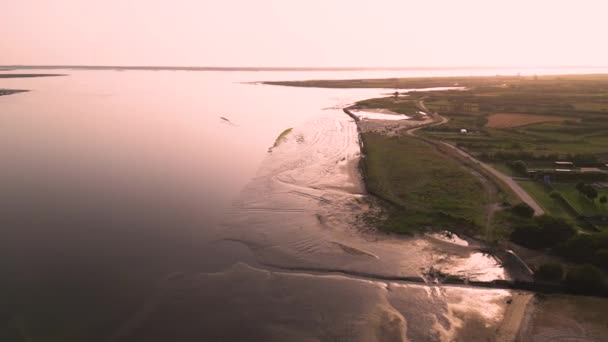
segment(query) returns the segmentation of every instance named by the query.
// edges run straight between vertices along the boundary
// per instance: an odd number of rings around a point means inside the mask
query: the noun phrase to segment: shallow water
[[[406,120],[411,118],[406,115],[395,113],[384,113],[376,112],[361,110],[351,110],[351,112],[359,118],[365,120],[387,120],[391,121],[396,120]]]
[[[404,284],[401,279],[433,283],[428,271],[437,270],[477,280],[509,278],[493,259],[478,252],[475,246],[460,245],[430,237],[410,239],[378,235],[362,225],[356,216],[365,211],[364,188],[356,168],[360,157],[356,125],[340,108],[352,102],[386,93],[387,89],[319,89],[276,87],[243,83],[264,80],[372,77],[386,77],[388,72],[309,72],[305,73],[253,72],[109,71],[66,70],[66,77],[1,80],[0,88],[33,89],[28,93],[0,97],[0,156],[4,162],[0,180],[0,203],[3,210],[0,268],[7,276],[1,290],[12,295],[3,300],[4,316],[9,322],[1,336],[15,336],[23,325],[34,340],[108,340],[162,340],[165,335],[196,339],[251,336],[278,339],[332,338],[440,340],[466,332],[470,324],[483,327],[480,337],[495,328],[504,308],[499,304],[510,292]],[[268,151],[281,131],[294,127],[282,143]],[[438,71],[410,71],[399,73],[419,76]],[[476,309],[479,305],[496,306],[493,310]],[[469,293],[483,293],[475,303]]]

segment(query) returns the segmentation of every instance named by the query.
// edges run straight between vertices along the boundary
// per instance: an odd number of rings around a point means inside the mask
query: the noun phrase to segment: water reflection
[[[437,340],[481,326],[480,334],[490,333],[502,311],[499,304],[506,292],[393,284],[392,277],[430,282],[429,269],[480,279],[504,277],[501,269],[471,247],[449,243],[431,237],[401,238],[379,235],[360,225],[355,216],[365,210],[364,191],[356,166],[359,156],[356,126],[339,108],[356,100],[373,97],[386,90],[305,89],[244,84],[239,82],[285,79],[381,77],[379,73],[277,73],[68,71],[70,77],[2,80],[2,87],[34,90],[28,93],[0,97],[0,156],[4,162],[0,180],[1,229],[0,269],[6,276],[2,286],[2,340],[19,340],[24,328],[32,340],[168,340],[213,337],[262,337],[270,339],[357,338],[364,340],[417,339],[425,335]],[[281,131],[294,127],[285,143],[268,155],[267,150]],[[493,307],[488,317],[477,311],[481,304]],[[465,301],[485,292],[478,304]],[[425,76],[430,71],[408,73]]]

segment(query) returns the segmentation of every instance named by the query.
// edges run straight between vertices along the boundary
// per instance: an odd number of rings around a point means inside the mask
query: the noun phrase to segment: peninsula
[[[445,230],[481,239],[491,246],[513,249],[533,268],[538,281],[561,284],[573,292],[607,294],[606,273],[608,269],[608,102],[608,74],[588,75],[452,77],[266,82],[273,85],[334,88],[390,88],[384,97],[361,101],[344,110],[358,122],[364,157],[361,166],[367,188],[378,207],[365,217],[369,223],[386,232],[410,234],[423,231]],[[363,117],[360,112],[376,112],[390,117]]]

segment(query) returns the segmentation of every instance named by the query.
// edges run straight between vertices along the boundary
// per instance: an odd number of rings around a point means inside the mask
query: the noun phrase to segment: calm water
[[[355,167],[360,155],[355,125],[339,108],[351,102],[379,95],[383,90],[343,90],[276,87],[244,83],[265,80],[321,79],[462,74],[508,74],[506,70],[374,72],[222,72],[65,70],[65,77],[0,80],[0,87],[33,91],[0,98],[0,156],[3,161],[0,176],[1,225],[0,262],[5,281],[2,285],[2,340],[90,340],[190,340],[232,338],[291,340],[344,338],[365,340],[414,339],[436,340],[468,335],[477,324],[485,327],[478,336],[489,334],[499,325],[508,291],[439,288],[380,281],[375,276],[421,278],[429,265],[482,280],[509,277],[490,258],[474,252],[473,248],[453,245],[429,237],[414,240],[385,238],[353,228],[364,188]],[[269,153],[280,132],[293,127],[291,135]],[[471,303],[471,295],[481,299]]]

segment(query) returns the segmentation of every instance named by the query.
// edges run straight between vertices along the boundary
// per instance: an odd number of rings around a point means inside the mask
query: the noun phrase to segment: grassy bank
[[[379,228],[386,231],[405,233],[418,231],[422,228],[478,231],[484,224],[486,199],[483,195],[484,189],[480,181],[458,162],[441,153],[432,145],[413,137],[401,136],[390,137],[379,133],[362,133],[366,156],[363,162],[363,167],[368,190],[389,203],[386,220],[378,219]]]
[[[564,209],[562,205],[558,201],[550,197],[551,190],[542,184],[541,183],[529,180],[522,181],[518,182],[523,189],[534,198],[535,198],[545,211],[548,214],[554,216],[559,217],[570,220],[572,218]]]

